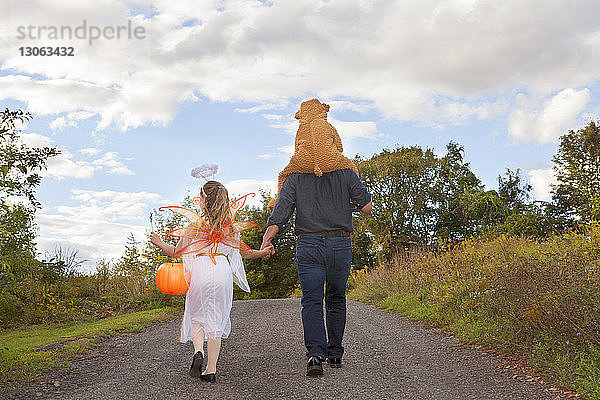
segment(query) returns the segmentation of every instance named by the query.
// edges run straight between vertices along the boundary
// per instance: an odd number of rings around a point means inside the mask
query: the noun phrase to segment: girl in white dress
[[[195,352],[190,370],[190,375],[211,382],[215,381],[216,367],[222,338],[227,338],[231,332],[230,313],[233,297],[233,281],[246,292],[250,292],[241,258],[251,259],[264,257],[274,252],[273,246],[260,250],[242,250],[231,247],[219,242],[211,257],[209,251],[185,253],[184,249],[195,239],[181,237],[176,246],[166,244],[154,231],[151,235],[151,241],[170,257],[183,254],[184,274],[189,285],[185,302],[185,309],[180,332],[180,342],[193,341]],[[223,228],[223,234],[228,234],[226,225],[232,220],[229,204],[228,192],[223,185],[215,181],[207,181],[200,192],[204,205],[201,216],[206,221],[210,221],[211,232],[218,232]],[[207,365],[204,373],[200,372],[204,358],[203,345],[207,340]],[[241,240],[239,231],[231,236],[234,240]],[[195,229],[188,225],[188,232]]]

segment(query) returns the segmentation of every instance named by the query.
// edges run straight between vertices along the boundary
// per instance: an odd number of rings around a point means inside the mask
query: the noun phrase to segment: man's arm
[[[278,194],[277,200],[274,206],[273,210],[266,223],[267,228],[263,237],[262,249],[270,245],[273,238],[277,233],[285,229],[295,208],[295,185],[296,177],[292,173],[284,182]],[[270,258],[270,254],[262,258],[266,260]]]
[[[350,189],[350,197],[352,202],[358,207],[362,213],[371,214],[372,210],[372,202],[370,194],[364,186],[359,178],[354,171],[348,169],[347,176],[349,181]]]

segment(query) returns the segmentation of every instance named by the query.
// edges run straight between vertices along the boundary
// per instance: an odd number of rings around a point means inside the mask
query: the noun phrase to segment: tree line
[[[373,196],[373,218],[360,216],[355,237],[370,249],[371,259],[389,260],[393,254],[414,246],[426,246],[439,251],[472,236],[505,234],[530,236],[542,239],[589,223],[600,218],[600,127],[592,121],[577,131],[572,130],[561,136],[557,152],[553,158],[553,168],[557,181],[552,187],[551,201],[539,201],[532,198],[531,187],[518,170],[506,169],[504,174],[497,177],[498,189],[487,190],[464,159],[464,148],[453,141],[446,146],[446,154],[438,158],[432,150],[414,146],[385,150],[369,159],[359,156],[355,158],[362,180]]]

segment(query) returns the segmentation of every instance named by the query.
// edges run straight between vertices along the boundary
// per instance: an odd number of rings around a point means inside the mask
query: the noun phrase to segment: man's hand
[[[363,207],[360,211],[366,214],[371,214],[372,212],[372,202],[369,202],[368,204]]]
[[[265,255],[262,259],[263,260],[267,260],[269,259],[271,255],[275,253],[275,251],[274,247],[271,242],[276,233],[279,231],[279,227],[276,225],[272,225],[267,228],[263,237],[262,245],[261,246],[261,250],[268,247],[272,247],[272,250],[270,254]]]
[[[271,252],[260,258],[263,260],[267,260],[269,259],[271,255],[275,253],[275,250],[273,244],[269,241],[265,241],[264,238],[260,249],[261,250],[262,250],[266,248],[270,248],[272,249]]]

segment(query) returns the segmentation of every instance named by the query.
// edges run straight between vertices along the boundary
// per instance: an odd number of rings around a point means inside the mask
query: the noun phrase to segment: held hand
[[[266,240],[263,237],[263,241],[261,245],[260,250],[262,251],[270,246],[272,247],[272,246],[271,242]],[[266,253],[262,256],[261,257],[262,260],[268,260],[270,257],[270,252],[264,252]]]
[[[271,247],[273,246],[270,240],[266,240],[264,238],[260,249],[261,250],[265,249],[263,248]]]
[[[262,240],[261,250],[267,248],[271,247],[272,249],[269,253],[262,257],[263,260],[268,260],[272,254],[276,253],[275,252],[274,248],[271,242],[273,238],[277,233],[279,229],[277,225],[270,225],[266,230],[263,236],[263,242]]]
[[[270,243],[261,250],[266,252],[265,253],[261,258],[263,260],[267,260],[271,257],[270,256],[274,254],[275,252],[274,246]]]

